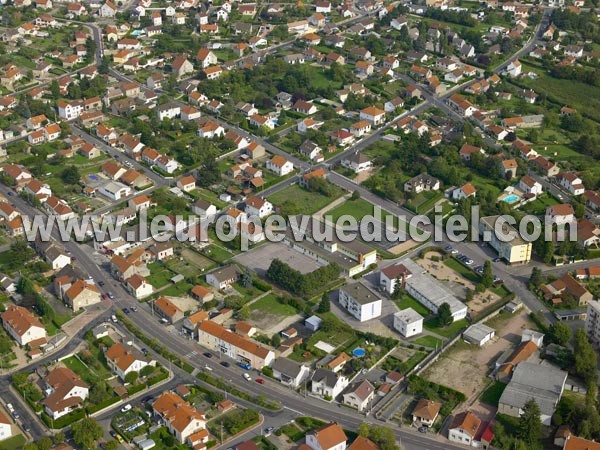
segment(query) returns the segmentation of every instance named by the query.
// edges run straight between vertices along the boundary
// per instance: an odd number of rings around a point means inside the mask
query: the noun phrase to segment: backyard
[[[268,200],[275,205],[282,206],[288,202],[293,203],[295,209],[294,214],[310,215],[315,213],[323,208],[337,198],[342,195],[342,190],[336,189],[336,195],[330,196],[326,196],[319,193],[310,191],[302,188],[297,185],[292,185],[268,197]]]

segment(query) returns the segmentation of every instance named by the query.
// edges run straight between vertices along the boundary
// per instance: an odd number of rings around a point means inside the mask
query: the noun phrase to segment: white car
[[[244,377],[246,381],[252,381],[252,379],[249,375],[248,373],[244,373],[243,376]]]
[[[121,408],[121,412],[126,412],[132,409],[132,408],[131,404],[127,404],[125,405]]]

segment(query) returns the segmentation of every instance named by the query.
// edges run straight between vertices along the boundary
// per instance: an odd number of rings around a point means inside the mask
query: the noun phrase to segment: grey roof
[[[549,365],[542,365],[524,361],[518,364],[513,373],[512,379],[504,391],[499,401],[500,404],[504,404],[512,407],[522,409],[526,402],[533,398],[538,405],[542,414],[548,416],[552,415],[561,396],[568,373]]]
[[[350,283],[343,286],[340,289],[350,296],[358,303],[362,305],[369,304],[380,300],[382,298],[364,284],[360,282],[353,282],[355,283]]]
[[[419,320],[423,320],[423,317],[412,308],[409,307],[409,308],[399,311],[394,314],[394,317],[399,319],[406,323],[411,323],[415,322]]]
[[[238,278],[241,273],[237,266],[233,265],[230,265],[223,267],[214,271],[209,274],[215,277],[219,282],[226,281],[232,278]]]
[[[314,315],[310,317],[306,319],[305,318],[305,323],[308,323],[313,326],[316,327],[320,326],[321,322],[322,324],[322,319],[319,317],[315,315]]]
[[[295,361],[291,360],[287,358],[280,357],[275,360],[272,366],[273,370],[281,373],[291,378],[295,378],[301,373],[302,369],[302,365]]]
[[[480,323],[469,326],[463,333],[463,339],[474,343],[478,343],[490,334],[496,331],[492,328]]]
[[[439,308],[444,303],[448,303],[453,314],[467,308],[466,306],[443,285],[431,276],[420,266],[409,258],[400,262],[413,274],[406,281],[408,287],[415,290],[421,295],[427,298],[428,300]]]
[[[329,387],[334,387],[337,383],[338,379],[338,375],[332,371],[327,369],[319,368],[313,374],[311,381],[320,382],[324,384]]]

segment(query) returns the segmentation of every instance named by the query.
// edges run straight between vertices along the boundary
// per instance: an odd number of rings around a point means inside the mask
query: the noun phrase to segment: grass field
[[[190,290],[192,289],[193,285],[184,281],[183,281],[170,286],[159,293],[161,294],[159,295],[164,296],[181,297],[189,295]]]
[[[416,312],[425,317],[430,315],[432,313],[428,309],[416,300],[411,297],[405,294],[400,300],[394,300],[399,309],[401,310],[409,308],[409,307],[415,310]]]
[[[264,311],[265,313],[278,315],[281,316],[292,316],[298,312],[292,306],[284,304],[278,301],[277,297],[273,294],[269,294],[264,297],[258,300],[250,305],[250,311],[259,310]]]
[[[373,205],[370,203],[362,199],[358,199],[356,200],[349,200],[337,207],[327,213],[328,217],[331,214],[333,222],[336,222],[341,216],[345,215],[349,215],[353,217],[359,222],[364,216],[373,214]]]
[[[453,258],[450,258],[444,261],[445,265],[458,273],[466,279],[475,283],[479,283],[480,279],[479,275],[462,264],[457,260]]]
[[[559,202],[555,199],[549,194],[544,194],[532,202],[528,203],[520,208],[518,209],[528,214],[539,215],[544,215],[547,207],[557,204]]]
[[[495,406],[497,406],[500,398],[506,387],[506,384],[498,381],[494,381],[482,394],[480,398],[482,402]]]
[[[230,251],[220,246],[214,244],[210,244],[202,250],[202,253],[209,258],[218,263],[221,263],[231,258],[233,255]]]
[[[422,336],[411,342],[414,343],[414,344],[424,346],[435,349],[437,347],[435,346],[440,347],[443,343],[444,341],[432,336]]]
[[[13,437],[0,441],[0,450],[16,450],[22,448],[26,441],[25,437],[21,433]]]
[[[85,381],[89,383],[95,380],[96,377],[92,373],[76,356],[72,356],[63,360],[62,361],[66,366],[81,377]]]
[[[281,205],[287,201],[291,201],[298,209],[300,214],[313,214],[326,206],[337,198],[343,194],[339,190],[339,195],[334,197],[328,197],[315,192],[312,192],[302,188],[297,185],[292,185],[268,197],[269,201],[276,205]]]
[[[526,72],[532,71],[538,74],[537,79],[522,78],[521,82],[529,87],[534,88],[539,93],[546,93],[548,97],[553,98],[565,104],[575,108],[579,111],[595,118],[595,120],[600,122],[600,90],[594,88],[587,84],[573,80],[561,80],[553,77],[541,70],[529,65],[524,64],[523,71]]]
[[[147,277],[147,281],[152,284],[155,289],[161,288],[165,286],[170,283],[170,280],[175,274],[165,267],[159,263],[154,262],[147,265],[147,266],[150,271],[150,275]]]
[[[445,327],[439,327],[438,325],[437,316],[424,321],[424,328],[432,332],[445,337],[450,338],[457,334],[461,329],[466,328],[468,324],[466,319],[459,320]]]

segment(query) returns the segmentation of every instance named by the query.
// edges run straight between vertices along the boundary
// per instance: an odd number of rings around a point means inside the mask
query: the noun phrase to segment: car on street
[[[121,412],[126,412],[131,410],[132,408],[131,403],[130,405],[129,403],[125,405],[121,408]]]
[[[108,291],[107,294],[108,296],[111,300],[114,299],[114,296],[111,291]]]
[[[111,319],[113,323],[117,323],[118,321],[117,317],[115,317],[117,316],[113,314],[111,317]]]
[[[133,312],[137,312],[138,310],[139,309],[135,306],[133,306],[129,309]]]
[[[230,363],[226,361],[223,361],[219,364],[222,365],[224,367],[230,367]]]
[[[123,313],[127,314],[131,313],[130,312],[129,308],[126,307],[122,309]]]
[[[264,384],[265,382],[265,380],[261,378],[257,378],[255,381],[260,384]]]
[[[8,191],[8,196],[13,196],[13,192],[12,191]]]
[[[450,245],[449,245],[445,247],[445,251],[447,252],[451,252],[455,249]]]
[[[148,351],[146,348],[142,348],[141,351],[144,355],[145,356],[147,356],[149,352]]]
[[[105,285],[104,281],[100,281],[99,280],[98,285],[102,287],[103,286]]]
[[[205,370],[212,372],[213,370],[212,366],[211,368],[207,363],[205,366]]]
[[[274,430],[274,427],[270,426],[265,429],[265,433],[268,437]]]
[[[422,433],[426,433],[427,432],[427,428],[423,426],[420,426],[418,429],[418,431]]]
[[[203,355],[208,358],[209,358],[209,359],[213,357],[213,355],[209,352],[204,352]]]
[[[252,379],[248,373],[243,373],[243,376],[246,381],[252,381]]]
[[[31,430],[30,426],[28,425],[24,425],[23,430],[24,428],[24,431],[29,433]]]

